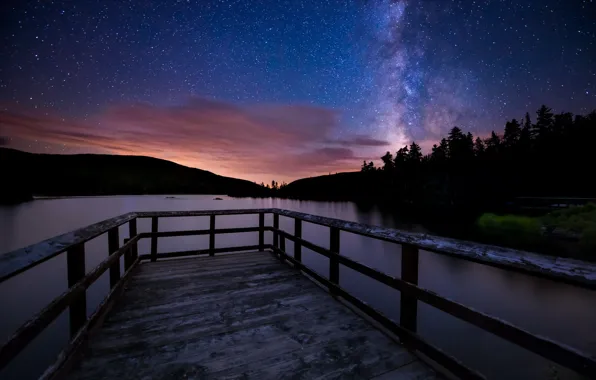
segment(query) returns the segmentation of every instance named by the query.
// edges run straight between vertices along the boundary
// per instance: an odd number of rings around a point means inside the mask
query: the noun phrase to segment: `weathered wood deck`
[[[171,379],[177,378],[309,379],[435,379],[437,375],[401,345],[384,334],[336,300],[298,271],[280,262],[267,251],[143,263],[136,267],[126,289],[85,351],[82,358],[69,375],[69,379]]]

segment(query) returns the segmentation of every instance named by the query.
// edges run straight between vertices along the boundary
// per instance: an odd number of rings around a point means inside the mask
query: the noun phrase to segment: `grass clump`
[[[558,256],[569,256],[589,260],[596,260],[596,204],[591,203],[581,206],[576,206],[554,211],[542,217],[533,217],[518,215],[498,215],[490,213],[483,214],[477,221],[478,230],[485,239],[494,244],[508,246],[515,248],[542,251],[549,251]],[[572,242],[564,246],[556,243],[561,239]],[[568,252],[563,252],[563,248]]]
[[[540,221],[536,218],[526,216],[514,215],[498,215],[490,213],[485,213],[478,219],[477,224],[480,231],[483,235],[491,240],[499,241],[501,244],[516,247],[529,247],[539,242],[541,237],[541,229],[542,225]]]

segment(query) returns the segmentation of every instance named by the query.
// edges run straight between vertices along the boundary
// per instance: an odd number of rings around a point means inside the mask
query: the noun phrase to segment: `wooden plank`
[[[414,246],[404,244],[402,246],[401,259],[401,279],[409,283],[416,285],[418,284],[418,276],[419,270],[418,266],[419,260],[418,248]],[[417,298],[411,295],[402,293],[400,296],[400,325],[413,332],[417,332]]]
[[[260,228],[258,227],[252,227],[230,228],[219,229],[211,228],[211,220],[210,223],[210,228],[201,230],[192,230],[170,231],[164,231],[150,234],[151,237],[170,237],[193,236],[208,235],[245,233],[252,232],[258,232]],[[215,214],[209,217],[211,219],[215,217]]]
[[[230,263],[224,260],[216,260],[222,255],[217,255],[210,261],[202,260],[209,256],[199,256],[188,258],[176,259],[164,261],[164,265],[144,265],[141,273],[135,276],[135,278],[141,277],[147,274],[168,272],[185,271],[201,271],[222,268],[229,268],[238,265],[250,265],[267,264],[271,262],[260,256],[249,256],[244,253],[237,253],[234,255],[239,256],[234,263]],[[193,260],[201,260],[201,263],[194,263]]]
[[[277,209],[265,208],[261,208],[257,209],[237,209],[215,210],[200,210],[178,211],[158,211],[136,212],[137,218],[147,218],[158,217],[162,218],[179,217],[204,216],[213,215],[236,215],[257,214],[261,212],[270,213]]]
[[[90,379],[143,377],[158,378],[241,378],[276,379],[291,376],[334,378],[355,373],[371,377],[402,367],[418,360],[412,354],[330,297],[312,282],[289,266],[283,265],[267,253],[261,253],[267,264],[247,272],[243,268],[253,268],[254,256],[240,264],[233,256],[184,260],[186,265],[199,271],[199,275],[175,264],[173,273],[188,274],[186,285],[196,287],[177,299],[183,278],[168,280],[160,276],[165,272],[157,269],[163,262],[140,264],[127,290],[91,343],[82,362],[70,375],[69,379]],[[202,262],[218,259],[216,274],[202,270]],[[226,274],[223,263],[237,266]],[[148,306],[147,302],[153,299],[156,306]],[[153,275],[158,276],[158,281],[150,280]]]
[[[143,273],[153,270],[158,271],[162,271],[172,269],[179,267],[188,269],[193,268],[199,269],[230,264],[226,254],[220,254],[212,257],[204,256],[192,256],[160,261],[159,265],[147,261],[142,267]],[[236,263],[252,262],[254,261],[261,262],[269,262],[268,258],[259,252],[256,255],[254,252],[248,251],[249,252],[233,253]]]
[[[207,255],[210,253],[209,249],[202,249],[198,250],[180,251],[175,252],[161,253],[154,255],[140,255],[141,260],[150,259],[154,262],[159,258],[171,258],[184,257],[198,255]],[[212,251],[216,254],[219,253],[226,253],[244,251],[254,251],[260,247],[257,245],[249,245],[251,246],[228,247],[216,248]]]

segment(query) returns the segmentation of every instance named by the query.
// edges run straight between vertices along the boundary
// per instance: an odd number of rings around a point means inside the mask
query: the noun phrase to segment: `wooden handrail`
[[[73,231],[15,251],[0,254],[0,283],[67,250],[74,245],[85,242],[106,232],[113,227],[121,225],[136,218],[161,218],[218,215],[263,214],[271,213],[329,227],[336,227],[344,231],[380,240],[403,244],[409,244],[425,250],[483,264],[542,277],[591,289],[596,289],[596,264],[571,259],[552,257],[506,248],[428,235],[340,220],[293,211],[270,208],[257,209],[180,211],[144,212],[129,213]]]
[[[84,294],[87,288],[90,286],[128,250],[140,239],[140,235],[130,240],[107,258],[94,269],[66,291],[55,299],[47,306],[18,329],[0,348],[0,370],[24,348],[56,318],[80,296]],[[71,334],[76,335],[77,331],[71,326]],[[86,315],[81,324],[84,324],[86,319]],[[79,319],[75,323],[80,323]]]
[[[592,376],[596,374],[596,361],[588,354],[549,339],[532,334],[507,322],[483,313],[439,295],[431,291],[419,287],[414,283],[408,282],[406,278],[396,278],[378,271],[339,254],[335,250],[330,250],[292,235],[282,230],[277,230],[279,235],[299,243],[305,247],[330,259],[330,262],[336,262],[401,292],[402,301],[405,297],[409,302],[402,303],[400,326],[414,333],[416,329],[415,317],[416,299],[491,333],[528,350],[582,374]],[[339,285],[339,271],[335,278],[330,275],[329,280],[325,279],[321,282],[327,286],[333,295]],[[412,259],[404,256],[402,250],[402,264]],[[301,264],[300,269],[305,270],[305,266]],[[412,334],[411,339],[417,337]],[[286,255],[286,252],[278,252]],[[278,251],[282,250],[274,247]]]
[[[52,258],[74,246],[83,243],[96,237],[115,227],[117,227],[136,218],[136,213],[127,213],[95,224],[48,239],[36,244],[9,252],[0,255],[0,283],[20,273]]]

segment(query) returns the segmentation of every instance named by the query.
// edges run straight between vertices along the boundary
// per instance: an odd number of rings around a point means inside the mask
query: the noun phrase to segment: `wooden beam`
[[[280,229],[279,228],[279,216],[278,214],[274,214],[273,217],[273,226],[274,230],[273,235],[273,246],[277,248],[279,248],[279,244],[278,242],[279,236],[276,230]]]
[[[4,253],[0,255],[0,283],[39,264],[60,254],[77,245],[85,242],[105,233],[110,229],[121,225],[137,217],[135,213],[128,213],[116,217],[75,230],[14,251]]]
[[[294,218],[295,223],[294,224],[294,236],[300,239],[302,238],[302,220],[297,218]],[[302,247],[299,240],[294,240],[294,258],[299,262],[303,261],[302,260],[301,253],[301,249]]]
[[[265,226],[264,222],[265,218],[265,214],[261,211],[259,214],[259,233],[258,231],[259,237],[258,236],[259,242],[259,251],[264,251],[264,236]]]
[[[339,285],[339,262],[337,256],[339,256],[340,244],[340,229],[331,226],[330,231],[330,250],[331,254],[329,256],[329,278],[330,282],[334,284]],[[331,292],[334,293],[333,288],[330,288]]]
[[[418,284],[418,277],[419,267],[418,269],[419,257],[418,248],[411,245],[403,244],[401,252],[401,279],[409,283],[416,285]],[[401,293],[400,298],[400,325],[413,332],[417,331],[417,298],[407,294]]]
[[[239,233],[256,232],[260,230],[260,227],[242,227],[238,228],[230,228],[218,229],[210,230],[212,229],[198,230],[172,231],[165,231],[154,233],[150,233],[146,234],[151,237],[171,237],[188,236],[207,235],[211,235],[212,231],[215,235],[220,234],[232,234]],[[270,229],[270,227],[264,227],[264,230]]]
[[[215,248],[215,219],[216,215],[210,215],[209,220],[210,218],[210,225],[209,244],[210,256],[212,256],[216,253],[214,252]]]
[[[129,239],[136,237],[137,233],[137,221],[136,219],[132,219],[129,223]],[[133,260],[135,260],[138,256],[138,246],[139,245],[135,244],[131,247],[131,252]]]
[[[284,235],[280,235],[280,250],[286,253],[285,238],[285,236]],[[283,255],[279,255],[279,260],[283,262],[284,261],[284,257]]]
[[[194,250],[182,251],[174,252],[162,253],[157,254],[157,258],[163,258],[186,257],[211,254],[209,249],[203,249],[201,250]],[[243,246],[222,248],[217,248],[213,250],[214,254],[223,253],[233,252],[250,251],[255,251],[259,249],[260,245],[251,245],[247,246]],[[140,255],[139,258],[143,260],[151,259],[153,255]],[[265,245],[264,248],[269,249],[273,246],[271,245]]]
[[[151,231],[152,235],[151,240],[151,262],[155,262],[157,258],[157,242],[158,236],[157,238],[158,228],[158,218],[159,217],[156,216],[152,217],[152,227]]]
[[[131,248],[131,249],[124,253],[124,270],[126,273],[138,256],[138,251],[137,246],[135,243]],[[132,219],[134,220],[129,221],[129,238],[123,240],[125,244],[133,237],[137,235],[137,230],[136,219]]]
[[[119,249],[119,234],[118,227],[108,230],[108,257]],[[120,260],[117,260],[111,265],[110,270],[110,288],[113,288],[119,282],[120,278]]]

